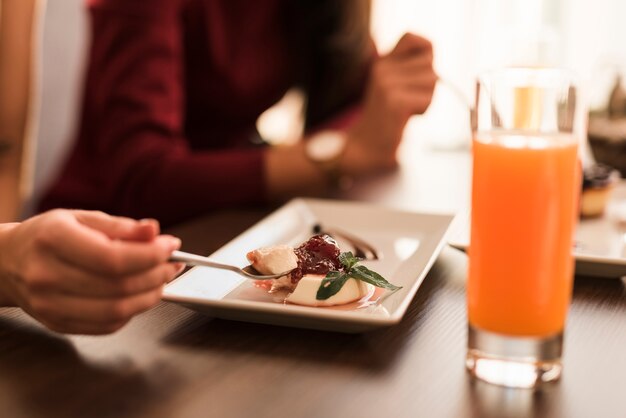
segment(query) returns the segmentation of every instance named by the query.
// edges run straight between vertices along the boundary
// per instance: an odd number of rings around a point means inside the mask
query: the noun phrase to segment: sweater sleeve
[[[84,108],[79,140],[98,166],[100,181],[109,200],[106,207],[112,212],[135,217],[154,217],[165,223],[171,223],[221,207],[261,203],[265,195],[263,159],[263,150],[259,148],[203,151],[191,150],[183,132],[184,116],[184,75],[182,49],[181,5],[184,0],[166,0],[131,2],[124,0],[89,0],[92,23],[92,45],[86,84]]]

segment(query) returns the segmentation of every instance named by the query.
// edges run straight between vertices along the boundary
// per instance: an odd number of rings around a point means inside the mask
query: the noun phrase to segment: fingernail
[[[136,223],[140,226],[148,227],[152,228],[155,232],[154,232],[157,236],[160,232],[160,226],[159,222],[155,219],[149,218],[143,218],[145,219],[141,219]]]
[[[169,251],[173,251],[178,249],[181,245],[181,240],[178,238],[173,236],[167,235],[162,235],[157,238],[162,244],[163,245],[165,245],[167,250]]]
[[[174,265],[176,269],[175,276],[177,276],[181,273],[182,273],[186,266],[186,264],[181,262],[177,262],[179,263],[175,263]],[[173,276],[172,280],[174,278]]]
[[[180,239],[176,237],[171,236],[167,236],[167,239],[169,244],[172,251],[180,248],[182,243]]]

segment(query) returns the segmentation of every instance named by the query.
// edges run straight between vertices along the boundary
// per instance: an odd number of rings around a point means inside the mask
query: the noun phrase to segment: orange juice
[[[479,133],[473,144],[474,167],[473,172],[471,234],[468,289],[468,307],[469,323],[476,328],[498,333],[521,336],[546,336],[563,331],[573,280],[573,261],[572,252],[573,234],[577,213],[576,206],[580,185],[577,169],[577,144],[571,135],[530,136],[521,133],[504,135]]]

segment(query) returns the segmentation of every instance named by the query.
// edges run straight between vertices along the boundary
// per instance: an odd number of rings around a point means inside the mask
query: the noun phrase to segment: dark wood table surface
[[[18,309],[0,309],[0,417],[468,417],[626,417],[626,289],[624,280],[577,277],[565,338],[564,372],[561,381],[535,390],[512,390],[472,381],[465,372],[466,321],[465,286],[467,259],[464,253],[446,247],[423,283],[400,325],[366,334],[352,335],[270,326],[213,319],[174,304],[164,303],[137,317],[118,333],[106,337],[66,336],[47,331]],[[372,200],[391,206],[426,211],[455,211],[468,203],[469,159],[467,152],[425,151],[410,143],[404,148],[402,171],[354,189],[348,198]],[[209,254],[259,220],[267,210],[235,210],[213,214],[171,229],[184,239],[184,249]]]

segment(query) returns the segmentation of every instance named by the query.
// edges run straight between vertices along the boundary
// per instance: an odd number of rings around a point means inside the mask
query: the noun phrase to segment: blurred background
[[[472,96],[474,76],[481,70],[509,64],[542,65],[557,65],[572,68],[579,74],[583,94],[592,108],[604,106],[617,74],[626,72],[626,1],[622,0],[415,0],[373,0],[372,33],[381,54],[388,51],[405,31],[412,31],[430,38],[435,47],[435,67],[440,76],[457,86],[469,101]],[[42,189],[53,176],[65,154],[74,129],[78,110],[85,51],[88,45],[87,21],[83,8],[83,0],[54,0],[47,3],[43,23],[38,88],[40,104],[36,117],[38,121],[34,179],[34,197],[38,196]],[[406,131],[406,139],[434,149],[455,150],[467,148],[469,143],[468,116],[466,107],[448,87],[441,85],[436,90],[433,104],[424,116],[413,118]],[[298,95],[289,95],[280,105],[264,114],[259,121],[259,129],[264,135],[277,141],[286,141],[300,131],[298,111],[300,105]]]

